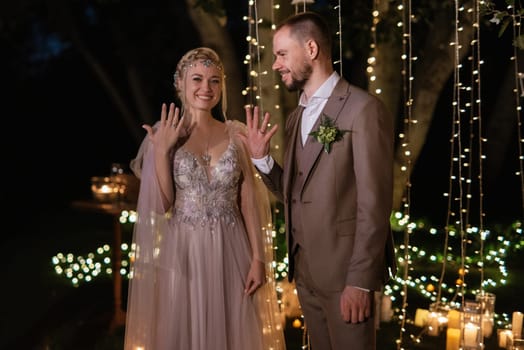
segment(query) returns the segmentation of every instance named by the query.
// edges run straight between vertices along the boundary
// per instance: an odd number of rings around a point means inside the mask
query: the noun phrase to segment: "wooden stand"
[[[72,202],[72,206],[81,210],[104,214],[112,216],[113,222],[113,247],[112,252],[113,292],[114,306],[113,315],[110,326],[110,332],[121,326],[125,325],[126,318],[126,314],[122,307],[122,277],[120,273],[122,256],[121,246],[122,242],[122,233],[120,219],[121,212],[124,210],[135,210],[137,204],[133,203],[121,202],[108,203],[100,202],[93,200],[81,200]]]

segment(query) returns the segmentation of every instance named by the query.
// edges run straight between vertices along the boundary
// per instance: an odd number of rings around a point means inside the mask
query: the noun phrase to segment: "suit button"
[[[301,172],[300,170],[298,173],[299,176],[302,176],[303,174],[302,170]]]
[[[294,204],[297,202],[296,199],[292,199],[291,203],[292,202]]]

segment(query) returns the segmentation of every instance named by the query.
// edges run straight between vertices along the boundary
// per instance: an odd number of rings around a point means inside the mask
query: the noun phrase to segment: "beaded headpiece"
[[[183,70],[184,72],[188,68],[196,67],[198,63],[199,63],[208,68],[211,66],[215,66],[218,70],[223,71],[223,67],[220,61],[210,58],[204,58],[199,60],[199,58],[205,57],[211,54],[209,53],[203,52],[204,48],[202,48],[193,50],[188,53],[181,59],[173,76],[174,80],[173,85],[178,91],[177,85],[177,81],[180,77]],[[210,49],[205,48],[209,51]],[[212,51],[215,55],[214,51]]]

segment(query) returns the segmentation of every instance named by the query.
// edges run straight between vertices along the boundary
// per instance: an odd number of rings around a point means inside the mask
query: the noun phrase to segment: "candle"
[[[427,324],[429,312],[430,311],[426,309],[422,309],[418,308],[416,311],[414,323],[416,325],[414,326],[423,327]]]
[[[461,315],[460,311],[454,309],[450,309],[448,313],[448,328],[451,328],[460,329]]]
[[[381,318],[380,316],[381,321],[387,322],[391,321],[393,314],[392,305],[392,301],[391,296],[387,295],[383,295],[381,302]]]
[[[101,185],[103,186],[96,191],[99,193],[105,194],[113,192],[113,190],[109,185],[103,184],[105,185]]]
[[[446,350],[459,350],[460,344],[460,336],[461,334],[460,329],[452,328],[448,328],[447,330],[446,345]]]
[[[479,343],[477,339],[478,331],[478,327],[474,324],[469,322],[465,325],[464,330],[464,345],[467,347],[476,347],[480,344]]]
[[[514,311],[516,312],[513,312],[512,321],[512,329],[513,335],[515,339],[520,338],[521,338],[522,333],[523,317],[523,313],[518,311]]]
[[[489,338],[492,334],[493,328],[493,319],[486,315],[484,315],[482,321],[482,333],[483,337]]]
[[[118,184],[111,182],[110,177],[98,177],[96,176],[91,178],[91,187],[92,193],[95,199],[102,202],[114,201],[118,199],[119,189]]]
[[[507,329],[501,329],[503,330],[498,330],[498,346],[501,348],[506,349],[509,344],[511,343],[512,339],[512,331]]]

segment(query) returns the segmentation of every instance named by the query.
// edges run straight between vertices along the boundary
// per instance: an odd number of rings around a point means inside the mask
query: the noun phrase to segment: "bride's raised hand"
[[[173,147],[174,147],[181,135],[183,128],[183,122],[181,121],[180,110],[174,103],[171,103],[168,111],[167,105],[163,102],[161,112],[161,117],[159,122],[155,129],[150,125],[144,124],[143,127],[147,132],[149,138],[154,145],[156,150],[160,152],[168,152]]]

